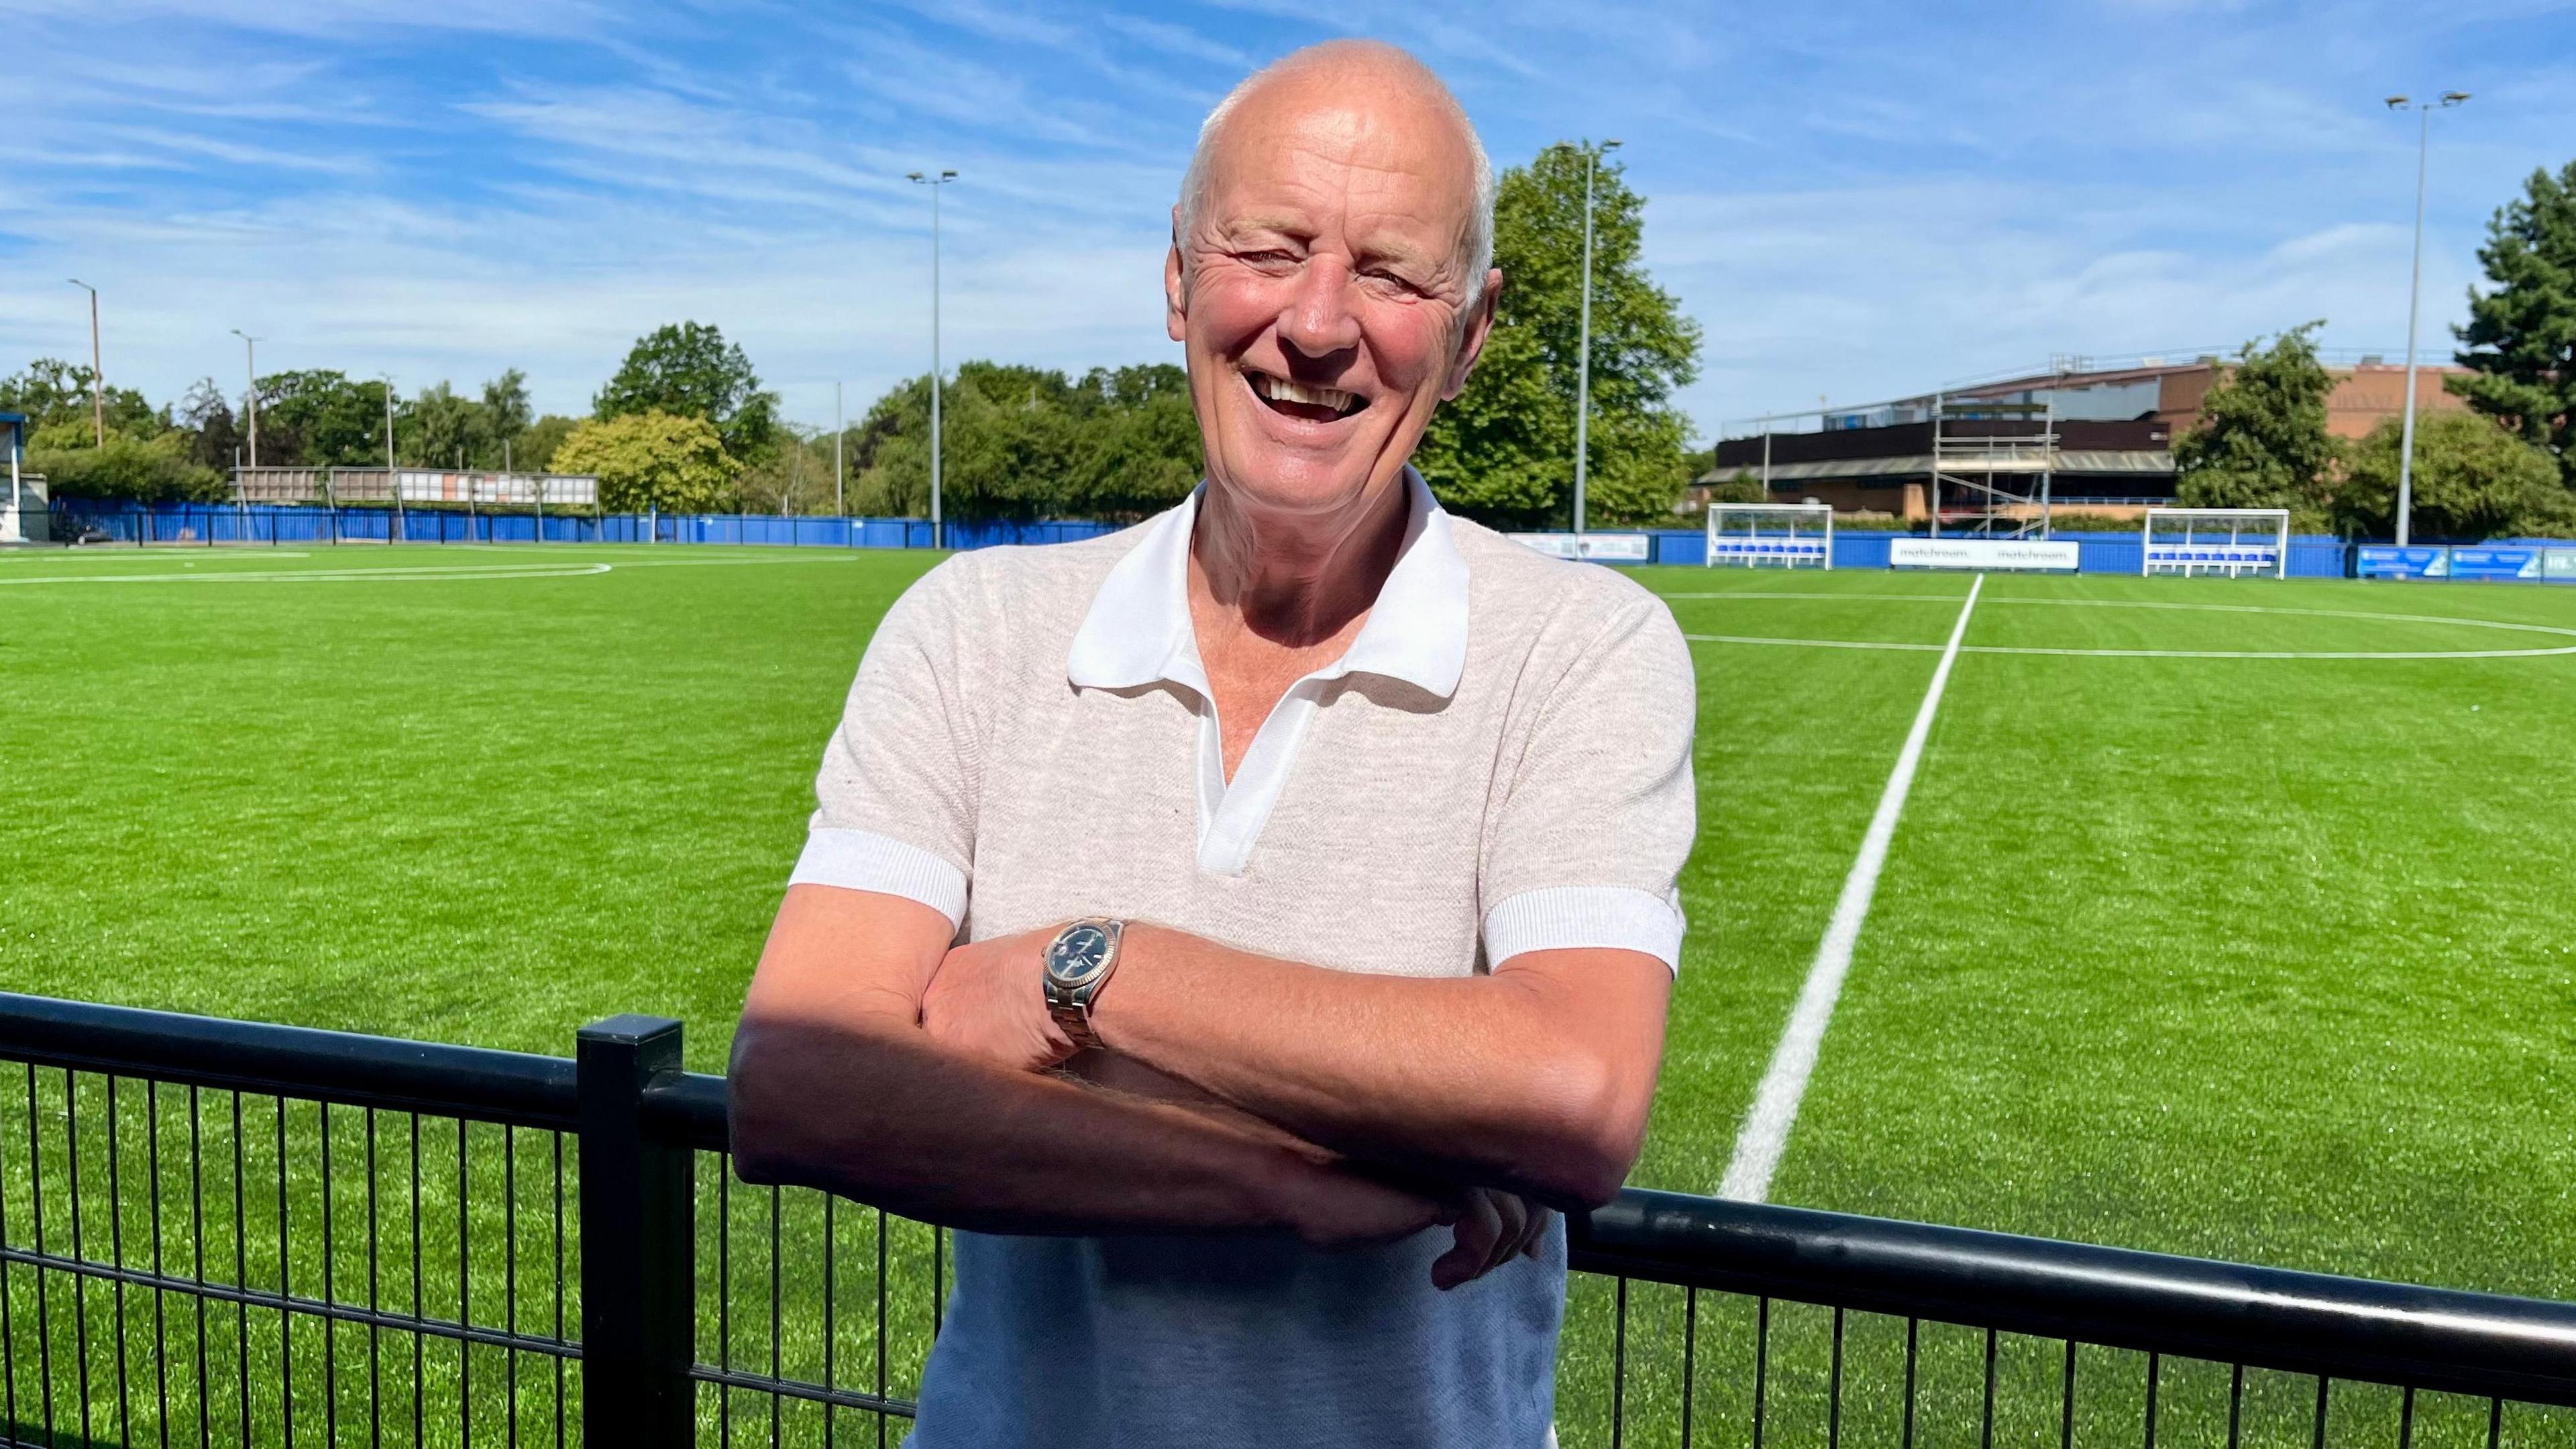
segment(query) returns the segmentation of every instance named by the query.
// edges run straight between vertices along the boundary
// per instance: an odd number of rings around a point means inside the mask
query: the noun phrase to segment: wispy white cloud
[[[409,384],[528,368],[542,406],[579,408],[635,334],[683,315],[725,326],[808,421],[828,416],[830,379],[848,380],[852,405],[926,363],[928,200],[902,173],[939,164],[964,173],[943,195],[947,350],[1072,367],[1166,357],[1157,289],[1167,210],[1200,115],[1246,68],[1313,39],[1368,32],[1414,48],[1453,82],[1503,162],[1568,136],[1622,136],[1630,179],[1650,196],[1647,261],[1707,329],[1706,375],[1681,398],[1705,430],[1727,416],[1916,387],[2074,352],[2113,353],[2224,343],[2324,315],[2334,343],[2381,346],[2402,338],[2414,133],[2376,98],[2416,84],[2458,85],[2479,99],[2437,120],[2426,273],[2427,335],[2458,312],[2481,223],[2535,165],[2563,165],[2576,124],[2576,19],[2542,0],[2331,0],[2324,8],[2134,3],[1925,12],[1887,0],[1751,12],[1695,0],[1447,0],[1369,13],[1279,0],[909,0],[852,12],[786,4],[632,6],[616,0],[262,0],[0,0],[16,48],[49,61],[0,71],[15,153],[0,181],[0,363],[86,351],[86,303],[48,276],[78,274],[104,287],[110,373],[159,397],[239,366],[229,326],[263,333],[262,362],[392,371]]]

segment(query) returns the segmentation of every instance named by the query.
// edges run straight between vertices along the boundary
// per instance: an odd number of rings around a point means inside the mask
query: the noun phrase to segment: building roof
[[[1929,476],[1935,462],[1930,453],[1888,456],[1773,463],[1768,473],[1773,483],[1878,477]],[[2177,469],[2172,453],[2160,450],[2076,450],[2056,453],[2053,471],[2059,475],[2088,475],[2171,476]],[[1953,472],[2038,474],[2042,469],[2035,453],[2018,457],[2006,455],[1971,465],[1954,458],[1944,465]],[[1703,485],[1762,475],[1759,464],[1713,467],[1694,481]]]

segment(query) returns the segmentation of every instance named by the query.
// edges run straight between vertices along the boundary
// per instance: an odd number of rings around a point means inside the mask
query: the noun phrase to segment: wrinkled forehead
[[[1251,97],[1224,125],[1210,172],[1203,223],[1226,235],[1247,228],[1317,230],[1352,228],[1412,235],[1421,242],[1453,250],[1468,228],[1475,203],[1474,162],[1455,113],[1413,97],[1367,97],[1366,79],[1354,77],[1332,88],[1304,83]]]

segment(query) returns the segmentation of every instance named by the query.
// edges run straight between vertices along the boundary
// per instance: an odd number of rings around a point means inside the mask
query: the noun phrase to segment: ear
[[[1172,213],[1173,228],[1172,243],[1167,253],[1164,270],[1167,313],[1167,335],[1175,342],[1186,341],[1186,320],[1187,292],[1179,229],[1181,212],[1176,205]]]
[[[1490,333],[1497,314],[1497,303],[1504,284],[1503,273],[1498,269],[1489,269],[1477,304],[1469,313],[1461,330],[1459,344],[1442,392],[1443,401],[1454,400],[1463,389]]]

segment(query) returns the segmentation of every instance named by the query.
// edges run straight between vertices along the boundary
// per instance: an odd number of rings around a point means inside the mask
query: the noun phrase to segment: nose
[[[1299,353],[1316,359],[1357,347],[1361,334],[1360,320],[1352,305],[1351,268],[1337,257],[1315,256],[1300,270],[1294,292],[1278,323],[1282,340]]]

